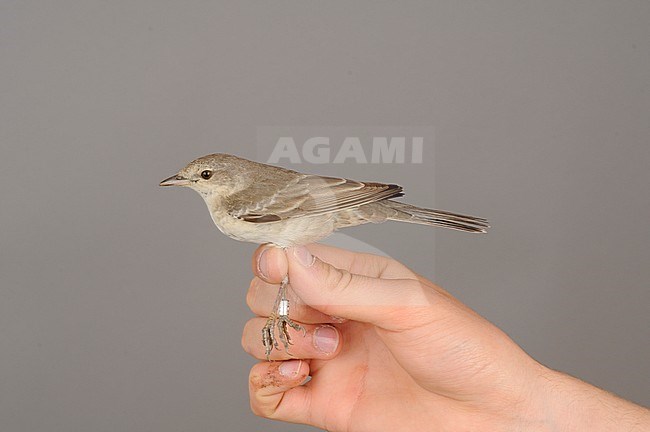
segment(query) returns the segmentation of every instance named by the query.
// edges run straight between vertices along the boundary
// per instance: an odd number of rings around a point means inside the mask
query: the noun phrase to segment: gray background
[[[310,429],[261,420],[249,413],[246,382],[251,360],[240,350],[240,332],[249,315],[244,303],[254,245],[232,241],[215,230],[199,197],[189,191],[160,190],[156,183],[196,156],[220,150],[256,158],[257,128],[266,125],[328,126],[419,125],[435,127],[435,174],[424,175],[407,167],[345,167],[348,176],[398,182],[407,188],[409,201],[425,205],[435,206],[489,217],[494,227],[488,236],[479,237],[398,224],[357,228],[350,232],[427,275],[504,329],[536,359],[640,403],[650,404],[650,346],[648,339],[650,260],[650,134],[648,116],[650,109],[650,3],[646,1],[541,1],[365,2],[45,1],[0,1],[0,246],[0,427],[4,431],[278,431]],[[431,271],[434,235],[436,275]]]

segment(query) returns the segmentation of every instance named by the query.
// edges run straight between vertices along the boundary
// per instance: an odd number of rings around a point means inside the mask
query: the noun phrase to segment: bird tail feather
[[[431,209],[428,209],[415,206],[390,200],[385,200],[381,203],[397,211],[387,217],[392,220],[426,225],[443,227],[461,231],[479,233],[486,233],[489,226],[488,221],[483,218]]]

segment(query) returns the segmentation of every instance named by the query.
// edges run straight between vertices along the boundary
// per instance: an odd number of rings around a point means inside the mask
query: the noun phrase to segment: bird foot
[[[306,334],[306,328],[290,319],[287,314],[280,314],[272,313],[262,330],[262,341],[265,349],[266,358],[268,362],[273,348],[280,350],[278,339],[283,345],[286,353],[290,355],[289,348],[292,343],[288,330],[289,326],[298,332],[302,332],[304,338]],[[278,330],[278,334],[276,339],[275,330],[276,326]]]

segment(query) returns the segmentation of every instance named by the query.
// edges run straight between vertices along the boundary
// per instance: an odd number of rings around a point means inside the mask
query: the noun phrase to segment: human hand
[[[292,299],[291,318],[305,325],[307,336],[292,332],[291,356],[283,351],[273,351],[272,359],[285,361],[261,362],[252,368],[249,383],[252,410],[258,415],[291,422],[304,423],[332,431],[437,430],[553,430],[554,426],[565,427],[566,416],[573,416],[573,424],[584,425],[577,418],[596,423],[589,431],[605,426],[593,413],[598,408],[581,402],[566,410],[567,401],[575,402],[573,395],[586,393],[634,411],[642,417],[648,415],[643,409],[572,378],[550,370],[533,360],[503,332],[454,298],[448,293],[394,260],[369,254],[361,254],[321,245],[285,250],[262,245],[255,253],[253,264],[255,274],[247,298],[248,306],[259,316],[249,321],[244,330],[242,345],[247,352],[261,360],[265,360],[260,331],[276,297],[276,286],[287,273],[296,298]],[[301,386],[309,374],[313,379]]]

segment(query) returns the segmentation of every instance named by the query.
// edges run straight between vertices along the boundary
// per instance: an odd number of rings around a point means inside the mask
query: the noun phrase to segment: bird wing
[[[231,197],[231,215],[248,222],[261,223],[278,221],[301,216],[310,216],[324,214],[357,207],[374,202],[403,195],[401,187],[397,185],[355,181],[347,179],[312,175],[297,176],[285,186],[276,190],[268,190],[273,187],[269,183],[259,182]]]

